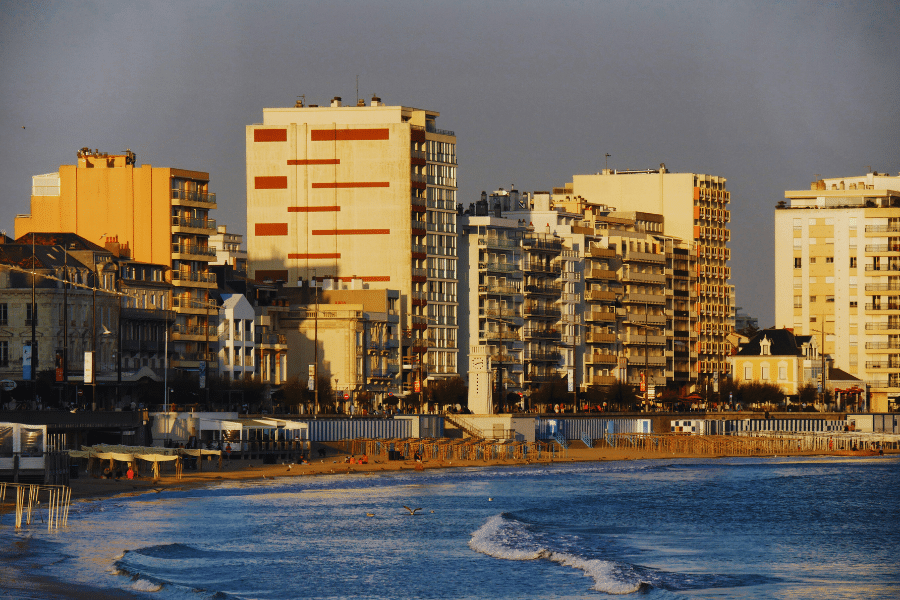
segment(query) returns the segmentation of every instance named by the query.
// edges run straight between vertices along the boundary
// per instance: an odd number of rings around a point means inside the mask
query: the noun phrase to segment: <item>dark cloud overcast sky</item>
[[[667,168],[725,176],[732,194],[732,272],[738,305],[760,318],[761,326],[773,325],[773,210],[785,189],[806,189],[813,178],[862,174],[867,166],[896,175],[899,170],[900,98],[900,14],[896,2],[534,2],[330,2],[6,2],[0,10],[0,226],[12,234],[14,214],[29,212],[30,177],[72,163],[82,145],[108,152],[136,151],[140,163],[208,171],[220,205],[214,217],[236,232],[246,230],[244,126],[262,121],[262,107],[291,106],[301,93],[309,102],[323,104],[336,94],[353,103],[359,74],[359,96],[441,111],[438,127],[455,130],[458,137],[460,203],[468,204],[482,191],[515,184],[522,191],[544,190],[569,182],[573,174],[599,171],[608,151],[611,169]]]

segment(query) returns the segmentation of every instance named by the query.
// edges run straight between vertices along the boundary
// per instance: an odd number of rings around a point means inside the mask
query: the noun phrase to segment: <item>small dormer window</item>
[[[771,355],[771,343],[766,336],[760,342],[760,355]]]

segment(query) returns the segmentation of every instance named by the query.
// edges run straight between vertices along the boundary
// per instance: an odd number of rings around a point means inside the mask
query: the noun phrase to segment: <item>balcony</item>
[[[628,365],[633,367],[654,366],[664,366],[666,363],[666,356],[628,356]]]
[[[282,334],[272,332],[256,333],[256,343],[260,349],[269,349],[286,350],[287,348],[286,336]]]
[[[599,247],[595,246],[591,246],[587,255],[593,258],[614,258],[616,255],[616,251],[612,249]]]
[[[526,236],[522,241],[522,246],[527,249],[558,253],[562,251],[562,240],[557,239],[538,237],[532,237]]]
[[[666,320],[666,316],[631,312],[628,312],[626,318],[627,322],[631,324],[642,325],[647,324],[660,326],[665,324]]]
[[[900,311],[900,303],[889,303],[887,304],[865,304],[865,310],[868,311],[877,312]]]
[[[900,361],[866,361],[865,365],[867,370],[884,369],[895,369],[900,370]]]
[[[557,341],[561,339],[561,333],[555,330],[539,328],[526,328],[523,332],[523,337],[527,340],[544,340]]]
[[[177,233],[183,229],[192,230],[187,233],[195,232],[208,234],[215,233],[217,228],[216,221],[211,219],[203,219],[172,216],[172,224],[173,230]]]
[[[194,244],[184,244],[172,243],[172,258],[182,260],[198,260],[207,261],[208,257],[216,257],[216,252],[215,248],[207,246],[202,246]]]
[[[616,280],[617,276],[616,271],[601,269],[586,269],[584,276],[586,280]]]
[[[615,301],[616,297],[616,292],[612,291],[594,290],[589,290],[584,294],[585,300],[592,301]]]
[[[520,340],[520,336],[518,331],[506,330],[508,331],[480,331],[479,334],[480,339],[488,341],[496,340],[502,342],[511,342]]]
[[[640,262],[661,264],[665,262],[665,254],[659,254],[635,251],[625,248],[623,254],[623,261],[630,262]]]
[[[612,364],[617,364],[619,358],[615,355],[606,353],[594,353],[585,355],[585,363],[589,365]]]
[[[511,273],[520,272],[519,266],[515,263],[487,262],[479,262],[479,270],[487,272],[500,273]]]
[[[616,313],[613,311],[587,311],[585,314],[585,320],[591,322],[615,322],[616,318]]]
[[[183,203],[204,205],[208,207],[214,207],[216,204],[216,194],[212,193],[195,191],[189,191],[181,189],[171,189],[171,199],[173,205],[178,205]]]
[[[491,236],[487,236],[478,238],[478,245],[482,247],[488,248],[505,250],[508,249],[515,249],[519,247],[517,240],[513,240]]]
[[[614,376],[608,376],[596,375],[590,379],[592,384],[593,385],[608,386],[616,383],[618,379]]]
[[[548,318],[559,319],[561,313],[559,308],[544,306],[532,306],[526,305],[523,310],[523,314],[527,317]]]
[[[536,261],[524,261],[522,270],[526,272],[537,273],[541,273],[557,275],[563,270],[560,265],[552,264],[546,264]]]
[[[623,296],[623,302],[637,304],[648,304],[663,305],[666,301],[666,296],[661,294],[628,293]]]
[[[588,344],[604,344],[615,343],[616,339],[616,334],[612,333],[597,333],[589,331],[585,335],[585,342]]]
[[[213,339],[218,340],[219,336],[216,326],[203,326],[175,324],[171,326],[172,340],[204,341]]]
[[[643,346],[656,345],[666,345],[666,337],[662,335],[650,335],[626,333],[621,338],[622,342],[627,345]]]
[[[562,286],[558,284],[546,283],[548,284],[525,284],[524,289],[525,292],[532,295],[545,295],[559,297],[562,291]]]
[[[121,346],[123,352],[146,353],[165,353],[165,342],[161,340],[156,341],[136,340],[132,340],[122,339]]]
[[[479,293],[487,295],[509,296],[522,295],[522,291],[518,288],[514,286],[504,285],[479,285]]]
[[[205,312],[218,313],[218,307],[215,301],[209,301],[192,298],[176,297],[172,297],[172,307],[178,312],[205,313]]]
[[[559,361],[562,355],[558,352],[533,352],[525,359],[534,362],[548,362],[555,363]]]
[[[889,331],[893,330],[896,331],[900,331],[900,322],[894,323],[865,323],[865,330]]]
[[[877,284],[865,284],[865,292],[896,292],[900,293],[900,284],[896,283],[881,283]]]
[[[874,244],[865,246],[865,253],[900,253],[900,244],[894,243],[889,244]]]
[[[623,274],[622,281],[629,282],[656,283],[664,284],[666,278],[665,274],[659,273],[661,274],[646,272],[642,272],[626,269]]]
[[[194,272],[180,271],[171,271],[173,285],[174,284],[196,283],[205,284],[210,284],[210,287],[215,287],[217,280],[215,273]]]

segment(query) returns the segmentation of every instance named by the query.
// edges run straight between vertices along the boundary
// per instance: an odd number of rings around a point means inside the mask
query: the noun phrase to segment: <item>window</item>
[[[800,230],[802,227],[802,221],[800,218],[797,218],[793,219],[793,229],[796,230]]]
[[[848,221],[850,230],[851,229],[856,229],[857,227],[857,218],[855,217],[850,217]]]
[[[794,308],[802,308],[802,297],[800,296],[794,296],[793,304]]]
[[[858,302],[856,301],[850,301],[849,304],[850,308],[857,308],[858,304]]]
[[[816,296],[810,296],[809,299],[810,303],[812,303],[816,302]]]
[[[857,258],[855,257],[850,257],[850,268],[856,268],[857,266]]]
[[[0,367],[8,367],[8,341],[0,341]],[[3,306],[6,307],[5,303]]]
[[[800,238],[794,238],[793,241],[793,248],[798,249],[802,248],[802,239]]]
[[[744,369],[744,380],[748,380],[746,381],[752,380],[752,367],[750,366],[745,366]]]
[[[833,295],[830,295],[826,296],[826,302],[828,303],[832,303],[835,301],[835,297]]]
[[[825,278],[825,283],[828,284],[833,284],[834,282],[834,278],[833,276],[829,276]]]
[[[787,367],[785,366],[779,366],[779,380],[783,381],[787,379]]]
[[[764,380],[768,380],[769,378],[769,367],[767,366],[762,366],[761,369],[761,379]]]
[[[852,287],[857,287],[858,285],[858,279],[856,276],[852,276],[848,278],[849,280],[849,286]]]
[[[826,257],[826,263],[833,263],[834,261],[834,257],[828,256],[830,257]]]
[[[25,325],[32,325],[32,318],[34,318],[34,324],[37,325],[38,323],[38,314],[36,308],[36,306],[29,303],[30,304],[26,304],[26,312]]]
[[[8,307],[7,303],[0,303],[0,325],[8,325]]]
[[[816,219],[814,218],[809,218],[808,223],[809,225],[814,226],[816,225]]]
[[[794,269],[798,269],[802,268],[802,258],[798,257],[794,257]]]

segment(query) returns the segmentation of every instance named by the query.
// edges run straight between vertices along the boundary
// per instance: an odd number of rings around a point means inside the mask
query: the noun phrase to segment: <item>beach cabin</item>
[[[47,425],[29,425],[17,423],[5,422],[0,424],[0,480],[10,480],[26,477],[31,480],[39,477],[43,481],[45,466],[45,457],[47,433]]]
[[[309,428],[306,423],[272,418],[246,419],[228,419],[203,417],[199,419],[197,427],[199,441],[206,446],[221,449],[231,448],[231,456],[237,458],[261,459],[270,462],[280,459],[298,460],[303,453],[308,456],[309,446]]]

